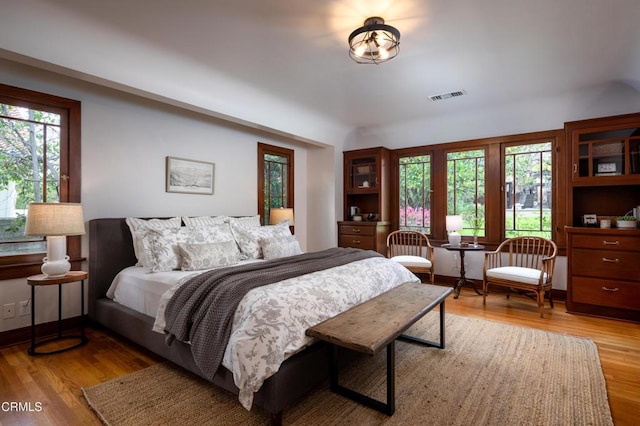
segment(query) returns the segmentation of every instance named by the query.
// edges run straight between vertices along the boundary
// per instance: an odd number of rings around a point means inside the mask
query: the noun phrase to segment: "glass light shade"
[[[294,221],[294,217],[293,208],[278,208],[270,210],[269,215],[269,224],[278,224],[283,222],[287,220],[289,221],[289,226],[294,226],[295,222]]]
[[[377,64],[385,62],[395,57],[399,52],[399,47],[400,33],[396,28],[384,24],[384,19],[379,17],[370,17],[365,20],[363,26],[353,31],[350,35],[348,39],[350,49],[348,54],[355,62],[363,64]]]
[[[25,229],[25,235],[42,236],[47,236],[47,256],[43,259],[42,272],[49,277],[55,277],[64,276],[70,269],[69,256],[66,255],[66,236],[83,235],[85,232],[82,205],[78,203],[30,203],[28,207],[27,219]]]

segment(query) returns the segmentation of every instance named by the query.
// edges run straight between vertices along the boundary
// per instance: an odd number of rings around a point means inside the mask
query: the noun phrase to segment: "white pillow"
[[[266,260],[297,255],[302,253],[299,243],[293,235],[284,235],[280,236],[269,237],[260,239],[260,244],[264,259]]]
[[[179,244],[200,244],[217,243],[230,241],[236,244],[228,224],[213,226],[201,226],[192,228],[182,227],[179,229],[147,229],[142,237],[144,247],[148,261],[147,268],[152,272],[168,271],[181,268],[182,264],[182,258],[179,249]]]
[[[182,217],[182,220],[187,227],[204,226],[220,225],[224,224],[228,222],[228,218],[225,216],[214,216],[216,217],[208,216],[201,216],[199,217]]]
[[[235,241],[231,240],[230,241],[198,244],[180,243],[178,245],[182,263],[181,268],[184,271],[193,271],[233,265],[239,262],[241,258],[241,254]]]
[[[240,217],[228,217],[228,222],[231,226],[232,230],[235,232],[236,230],[249,228],[256,227],[260,227],[261,225],[260,218],[259,214],[254,216]]]
[[[184,227],[179,229],[149,229],[145,230],[142,239],[148,262],[146,266],[150,272],[170,271],[180,268],[181,260],[177,245],[187,242],[189,238],[189,228]]]
[[[283,224],[254,227],[244,229],[234,230],[234,235],[242,253],[250,259],[258,259],[263,257],[262,249],[260,245],[260,241],[262,238],[266,238],[278,236],[290,236],[291,234],[289,227],[287,223],[283,223]]]
[[[137,218],[129,217],[125,219],[125,221],[129,227],[130,231],[132,235],[134,252],[138,261],[135,266],[148,266],[148,260],[145,255],[145,252],[142,241],[142,235],[146,229],[179,229],[181,226],[181,220],[178,216],[170,219],[152,219],[146,220]]]

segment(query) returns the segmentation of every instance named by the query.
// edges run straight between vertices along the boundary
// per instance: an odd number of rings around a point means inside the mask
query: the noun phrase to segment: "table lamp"
[[[294,226],[294,217],[293,208],[276,208],[270,210],[269,217],[269,224],[273,225],[281,223],[287,220],[289,221],[289,226]]]
[[[450,245],[455,246],[459,246],[461,242],[461,235],[457,231],[463,229],[463,223],[462,216],[458,215],[447,215],[446,218],[446,230],[449,231],[448,239]]]
[[[41,271],[49,277],[60,277],[65,275],[70,269],[69,257],[66,253],[66,237],[85,234],[82,205],[78,203],[29,203],[25,231],[25,235],[38,236],[47,236],[47,255],[43,260]]]

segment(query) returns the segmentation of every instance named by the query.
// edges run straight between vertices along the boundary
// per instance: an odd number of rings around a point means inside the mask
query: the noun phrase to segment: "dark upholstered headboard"
[[[89,221],[89,269],[88,304],[89,316],[93,318],[94,303],[97,299],[105,297],[113,279],[121,270],[136,263],[131,234],[124,218],[106,218],[104,219],[96,219]]]

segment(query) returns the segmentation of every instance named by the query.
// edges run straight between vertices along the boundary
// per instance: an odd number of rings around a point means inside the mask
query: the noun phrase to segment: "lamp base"
[[[64,260],[48,261],[47,256],[43,260],[43,264],[41,268],[42,273],[51,278],[59,277],[63,277],[70,271],[71,267],[69,260],[69,256],[65,256]]]
[[[461,243],[461,235],[455,231],[452,231],[449,235],[448,237],[449,243],[452,246],[459,246]]]

